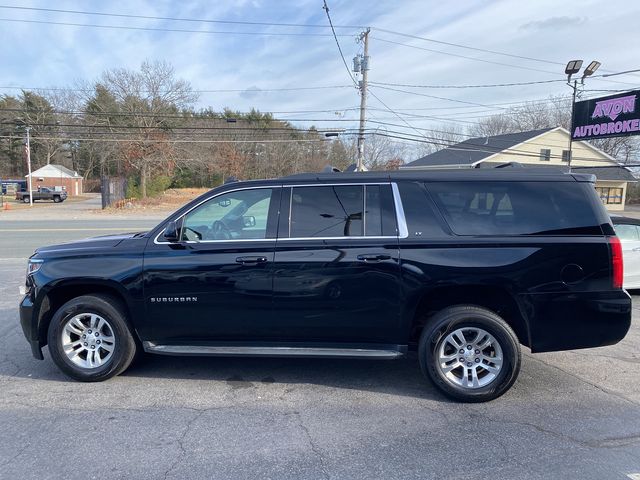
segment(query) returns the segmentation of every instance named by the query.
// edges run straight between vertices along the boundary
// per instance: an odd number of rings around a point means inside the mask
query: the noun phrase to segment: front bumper
[[[30,294],[26,294],[20,304],[19,309],[21,326],[24,334],[31,347],[32,353],[35,359],[43,360],[42,347],[39,337],[37,318],[34,318],[34,307]]]

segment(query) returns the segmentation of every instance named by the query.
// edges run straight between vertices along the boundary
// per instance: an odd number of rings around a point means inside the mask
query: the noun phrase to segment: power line
[[[439,40],[422,36],[378,28],[373,26],[372,28],[381,32],[429,42],[459,48],[487,53],[502,56],[555,65],[565,66],[566,63],[533,57],[520,55],[477,47]],[[630,70],[623,72],[614,72],[610,70],[602,69],[600,70],[603,71],[609,72],[609,75],[600,75],[601,77],[605,77],[622,74],[633,73],[640,71],[640,70]]]
[[[501,87],[522,86],[539,84],[558,83],[565,83],[566,79],[555,79],[551,80],[533,81],[495,84],[458,85],[427,85],[405,84],[399,83],[377,82],[370,82],[371,84],[381,86],[391,86],[413,88],[442,89],[457,89],[494,88]]]
[[[390,87],[381,86],[377,86],[374,88],[378,88],[391,91],[413,95],[452,102],[465,104],[470,105],[484,107],[488,105],[475,102],[471,102],[443,97],[426,94],[418,92],[414,92]],[[505,110],[505,108],[501,107],[496,107],[500,109]]]
[[[198,23],[223,24],[266,26],[293,27],[320,28],[327,28],[327,25],[317,24],[285,23],[269,22],[244,21],[226,20],[200,19],[177,17],[169,17],[125,14],[102,12],[95,12],[46,8],[0,5],[0,9],[23,10],[56,13],[60,13],[109,17],[143,19],[153,20],[174,21]],[[363,26],[349,25],[335,25],[335,28],[353,29],[364,28]]]
[[[296,143],[313,143],[330,142],[332,139],[324,138],[318,139],[267,139],[237,140],[233,139],[221,140],[208,140],[186,139],[170,140],[154,139],[153,143],[287,143],[291,142]],[[82,138],[83,141],[117,142],[132,142],[132,139],[112,138]],[[34,139],[43,140],[66,141],[74,141],[79,139],[67,136],[62,137],[58,136],[54,137],[51,136],[47,137],[34,137]],[[1,135],[0,138],[7,139],[14,139],[14,136]]]
[[[201,30],[170,28],[150,27],[141,27],[117,25],[85,24],[87,23],[59,22],[38,20],[16,19],[0,18],[0,21],[5,22],[17,23],[40,24],[63,26],[84,27],[107,29],[146,31],[153,31],[179,33],[219,34],[230,35],[246,35],[269,36],[289,36],[322,37],[331,37],[331,34],[302,32],[266,32],[244,31],[223,31]],[[338,34],[338,36],[350,37],[352,35],[344,34]]]
[[[341,58],[347,72],[350,78],[356,87],[359,85],[353,76],[346,61],[340,44],[337,37],[330,15],[328,6],[326,0],[323,0],[323,9],[325,12],[334,38]]]
[[[334,34],[334,37],[343,63],[350,77],[356,86],[359,86],[352,74],[347,64],[337,37],[335,34],[335,30],[331,29]],[[413,128],[407,121],[395,112],[389,107],[374,93],[370,92],[373,97],[379,102],[389,111],[398,117],[404,123],[410,128]],[[327,5],[326,0],[323,0],[324,5],[324,9],[326,13],[330,26],[332,23],[329,12],[329,9]],[[359,149],[359,155],[361,155],[360,148]],[[361,95],[365,95],[364,91]]]
[[[404,33],[380,28],[376,27],[372,27],[373,29],[381,32],[404,37],[421,40],[433,43],[481,52],[508,57],[527,60],[549,64],[560,65],[564,66],[564,63],[544,59],[508,53],[475,47],[449,42],[434,39],[411,34]]]
[[[343,88],[352,88],[352,85],[328,85],[326,86],[292,87],[278,88],[268,88],[264,89],[255,87],[250,87],[243,89],[220,89],[198,90],[190,90],[194,93],[226,93],[239,92],[256,93],[269,92],[292,91],[317,90]],[[11,90],[40,91],[82,92],[89,93],[95,92],[95,89],[78,89],[58,87],[30,87],[8,86],[0,86],[0,89]],[[142,90],[141,93],[150,93],[150,91]],[[165,93],[167,92],[160,91],[157,93]]]
[[[501,149],[498,147],[491,147],[487,145],[468,143],[457,148],[452,148],[452,150],[467,152],[481,152],[493,154],[509,155],[519,157],[524,157],[539,158],[539,154],[520,150],[510,149],[511,148]],[[455,147],[458,143],[448,143],[440,138],[434,137],[422,136],[422,138],[410,138],[417,136],[400,132],[390,131],[387,133],[376,132],[375,135],[419,143],[425,143],[447,147]],[[582,160],[593,161],[593,158],[583,157],[574,157],[574,160]],[[562,155],[557,155],[551,154],[550,158],[558,159],[562,159]],[[612,163],[606,166],[616,166],[625,167],[617,163]],[[472,147],[467,149],[467,146]]]
[[[396,45],[444,55],[485,63],[513,68],[552,74],[560,76],[561,75],[556,72],[536,68],[500,62],[473,57],[434,49],[427,48],[400,42],[384,39],[377,37],[371,37],[374,39],[382,42]]]
[[[400,46],[416,49],[469,60],[496,65],[519,69],[539,72],[551,74],[558,76],[563,76],[559,72],[539,69],[537,68],[495,61],[448,52],[428,48],[390,40],[377,37],[372,37],[379,41]],[[606,75],[600,75],[589,77],[595,80],[618,84],[631,85],[631,83],[611,80],[602,77]],[[557,62],[549,62],[561,65],[565,65]],[[472,49],[474,47],[467,47]]]

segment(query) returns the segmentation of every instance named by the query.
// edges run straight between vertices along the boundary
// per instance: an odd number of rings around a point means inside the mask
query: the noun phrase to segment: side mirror
[[[168,223],[164,231],[163,236],[164,239],[170,242],[175,242],[179,241],[179,230],[176,222],[173,221]]]
[[[256,221],[255,216],[243,216],[243,224],[245,228],[254,227],[255,227],[256,223]]]

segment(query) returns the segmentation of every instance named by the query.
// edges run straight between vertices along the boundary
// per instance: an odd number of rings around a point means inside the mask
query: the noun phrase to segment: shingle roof
[[[551,130],[555,128],[546,128],[531,131],[485,137],[472,138],[446,148],[411,162],[406,165],[410,167],[427,166],[458,165],[470,165],[501,151],[512,147]]]
[[[76,172],[64,166],[56,164],[51,164],[51,166],[56,168],[57,169],[70,176],[74,177],[79,176]]]
[[[612,165],[610,166],[597,166],[593,167],[583,166],[572,166],[571,171],[575,173],[584,174],[591,174],[596,176],[598,180],[623,181],[631,182],[639,181],[633,175],[631,171],[620,165]],[[570,170],[567,165],[559,165],[529,164],[523,163],[520,165],[524,168],[548,169],[551,170],[558,170],[566,173]],[[494,168],[501,164],[496,162],[484,162],[480,164],[480,168]]]
[[[599,180],[626,181],[637,181],[637,180],[628,169],[621,166],[608,166],[606,167],[572,167],[571,170],[576,173],[593,174]]]

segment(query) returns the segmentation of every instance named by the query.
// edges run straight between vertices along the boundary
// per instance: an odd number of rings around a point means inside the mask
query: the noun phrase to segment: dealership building
[[[620,165],[613,157],[584,141],[573,141],[571,154],[568,149],[570,133],[562,127],[557,127],[524,132],[469,139],[418,159],[403,166],[403,170],[421,170],[449,168],[485,168],[516,161],[524,166],[552,166],[568,170],[569,159],[571,155],[571,170],[577,173],[592,174],[596,176],[596,190],[608,210],[624,210],[628,183],[637,181],[629,170]]]

